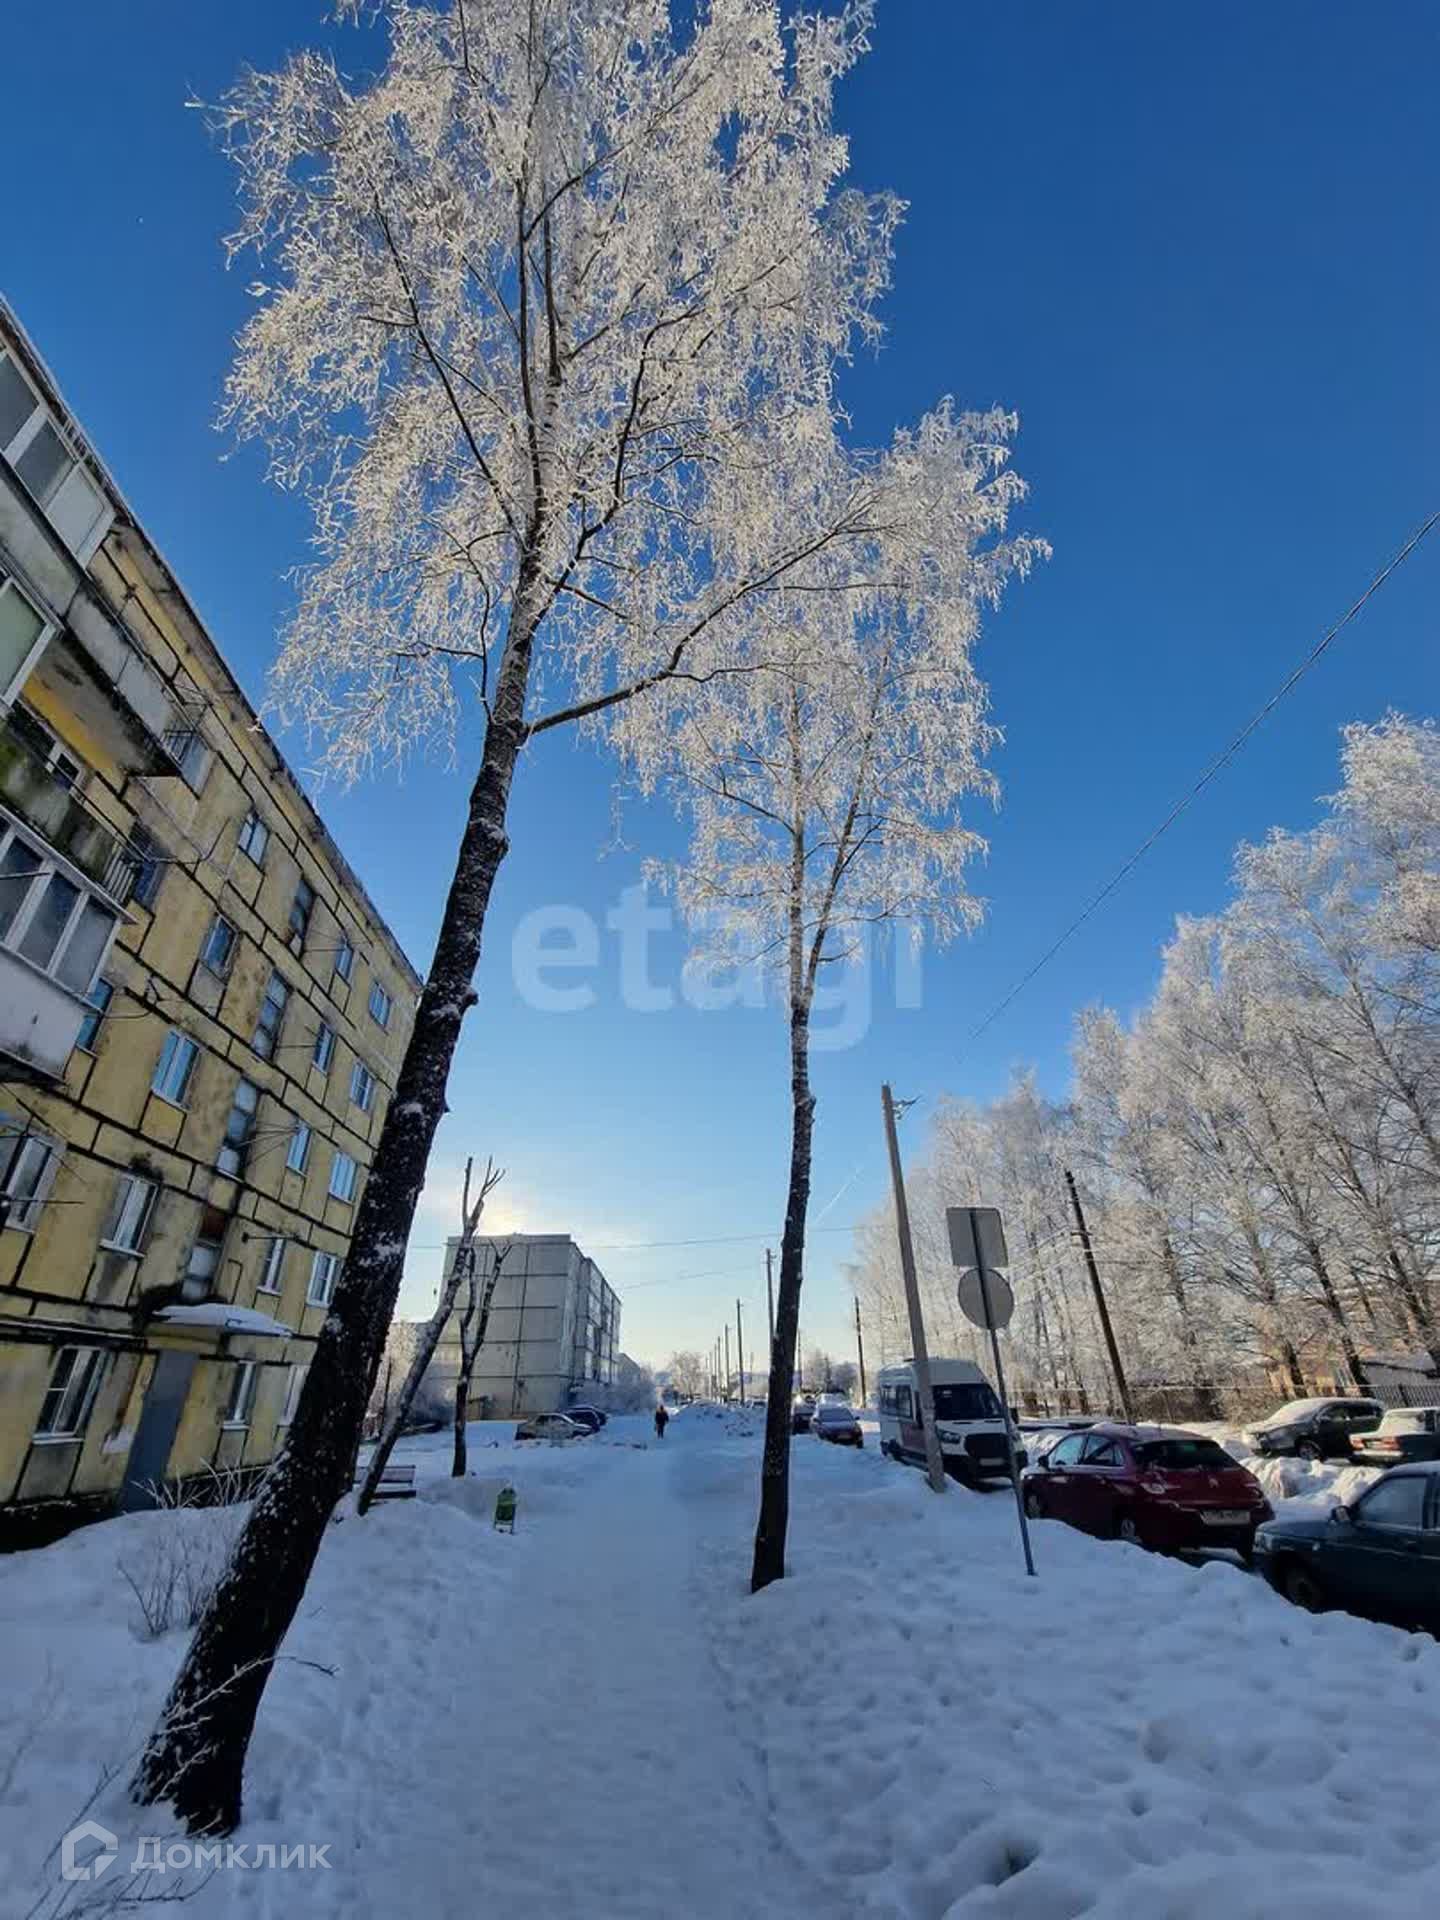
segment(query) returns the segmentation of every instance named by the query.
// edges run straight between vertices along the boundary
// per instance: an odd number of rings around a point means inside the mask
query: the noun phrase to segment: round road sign
[[[979,1269],[971,1268],[962,1272],[957,1285],[958,1305],[971,1322],[983,1328],[1002,1329],[1008,1325],[1013,1315],[1015,1302],[1012,1288],[1005,1276],[993,1269],[986,1270],[983,1290]],[[985,1311],[985,1296],[988,1291],[991,1312],[988,1318]]]

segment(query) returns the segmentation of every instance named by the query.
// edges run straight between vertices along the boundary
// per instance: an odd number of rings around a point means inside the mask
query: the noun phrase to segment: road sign
[[[945,1211],[953,1264],[962,1268],[986,1268],[991,1270],[1008,1266],[1008,1255],[1000,1212],[994,1208],[950,1207]]]
[[[1007,1327],[1013,1315],[1015,1302],[1013,1292],[1007,1279],[1000,1273],[987,1269],[983,1273],[977,1267],[962,1272],[957,1287],[957,1297],[961,1310],[974,1325],[993,1330]]]

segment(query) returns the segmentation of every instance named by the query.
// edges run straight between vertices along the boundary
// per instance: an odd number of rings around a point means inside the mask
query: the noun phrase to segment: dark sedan
[[[1353,1397],[1313,1398],[1288,1403],[1273,1414],[1246,1430],[1242,1437],[1259,1454],[1297,1457],[1310,1460],[1349,1459],[1355,1436],[1378,1429],[1385,1409],[1377,1400]]]
[[[1061,1439],[1023,1478],[1026,1511],[1033,1518],[1054,1517],[1102,1537],[1118,1537],[1158,1551],[1227,1547],[1249,1558],[1257,1527],[1272,1511],[1257,1480],[1211,1439],[1178,1429],[1105,1423]]]
[[[1353,1457],[1359,1463],[1387,1467],[1440,1459],[1440,1408],[1425,1407],[1388,1410],[1377,1429],[1360,1435],[1350,1443]]]
[[[816,1409],[813,1399],[802,1396],[795,1399],[792,1405],[791,1426],[792,1434],[810,1431],[812,1419]]]
[[[825,1403],[816,1407],[810,1421],[811,1430],[820,1438],[839,1444],[863,1447],[863,1435],[858,1418],[848,1405],[833,1403]]]
[[[1440,1462],[1398,1467],[1378,1480],[1350,1505],[1334,1507],[1327,1516],[1273,1520],[1260,1527],[1255,1540],[1255,1564],[1271,1585],[1300,1607],[1319,1612],[1334,1605],[1372,1619],[1440,1633]]]

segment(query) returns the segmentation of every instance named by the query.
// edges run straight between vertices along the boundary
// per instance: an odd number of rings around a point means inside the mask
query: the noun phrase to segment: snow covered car
[[[1352,1455],[1357,1463],[1388,1467],[1414,1462],[1440,1459],[1440,1407],[1388,1409],[1376,1430],[1361,1434],[1352,1444]]]
[[[588,1437],[589,1429],[563,1414],[549,1413],[533,1416],[517,1424],[515,1441],[533,1441],[544,1440],[557,1443]]]
[[[1025,1508],[1032,1519],[1055,1518],[1101,1537],[1118,1537],[1155,1550],[1229,1548],[1249,1559],[1258,1527],[1273,1515],[1259,1482],[1212,1439],[1180,1429],[1104,1422],[1084,1433],[1065,1435],[1023,1478]]]
[[[1316,1398],[1294,1400],[1244,1431],[1241,1438],[1259,1454],[1295,1456],[1312,1460],[1351,1457],[1351,1436],[1378,1428],[1385,1410],[1380,1402],[1365,1398],[1344,1397]]]
[[[1335,1605],[1367,1618],[1440,1633],[1440,1465],[1440,1461],[1399,1467],[1384,1475],[1351,1504],[1334,1507],[1327,1515],[1271,1520],[1260,1528],[1255,1537],[1255,1564],[1270,1584],[1294,1603],[1315,1612]]]
[[[816,1408],[810,1422],[810,1430],[821,1439],[844,1445],[863,1447],[863,1434],[858,1419],[847,1403],[823,1400]]]
[[[792,1434],[808,1432],[815,1410],[816,1404],[812,1398],[802,1396],[796,1398],[792,1405],[791,1428]]]
[[[598,1432],[605,1422],[597,1410],[584,1405],[567,1408],[565,1417],[583,1427],[591,1434]]]

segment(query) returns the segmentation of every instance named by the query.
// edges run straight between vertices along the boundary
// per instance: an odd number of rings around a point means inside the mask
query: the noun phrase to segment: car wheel
[[[1024,1502],[1025,1512],[1029,1518],[1037,1520],[1045,1517],[1044,1509],[1039,1497],[1034,1491],[1030,1491],[1025,1494]]]
[[[1143,1549],[1144,1543],[1138,1523],[1133,1514],[1125,1513],[1117,1516],[1115,1532],[1119,1540]]]
[[[1297,1447],[1296,1451],[1298,1457],[1307,1461],[1318,1462],[1323,1460],[1323,1451],[1319,1443],[1313,1440],[1303,1440]]]
[[[1327,1596],[1320,1582],[1307,1565],[1293,1564],[1285,1573],[1282,1584],[1285,1597],[1297,1606],[1315,1614],[1324,1611],[1328,1604]]]

